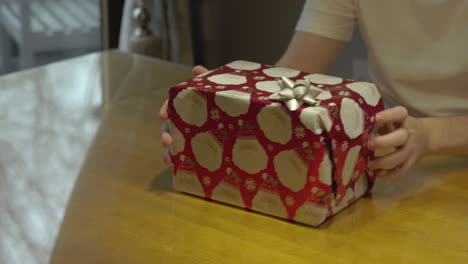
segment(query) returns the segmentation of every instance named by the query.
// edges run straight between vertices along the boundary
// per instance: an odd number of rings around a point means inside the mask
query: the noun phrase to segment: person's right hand
[[[167,149],[166,150],[164,156],[164,163],[168,165],[169,164],[171,163],[171,158],[169,149],[173,142],[173,139],[169,131],[168,119],[168,115],[167,110],[168,101],[166,100],[162,107],[161,107],[159,115],[161,120],[165,120],[161,134],[161,140],[163,147]],[[201,66],[195,66],[192,70],[193,77],[204,73],[208,71],[205,67]]]

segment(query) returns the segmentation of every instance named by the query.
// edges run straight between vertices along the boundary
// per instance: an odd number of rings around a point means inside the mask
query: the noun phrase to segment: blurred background
[[[117,48],[125,52],[131,52],[159,58],[187,65],[203,64],[209,69],[234,60],[241,59],[271,64],[275,63],[286,48],[292,34],[305,0],[239,0],[233,1],[211,0],[87,0],[0,0],[0,75],[54,62],[101,50]],[[368,80],[366,51],[360,34],[356,31],[352,40],[330,73],[354,79]]]
[[[73,57],[102,49],[101,32],[102,26],[100,0],[94,0],[75,1],[65,0],[0,0],[0,42],[1,54],[0,73],[7,73],[21,70]]]

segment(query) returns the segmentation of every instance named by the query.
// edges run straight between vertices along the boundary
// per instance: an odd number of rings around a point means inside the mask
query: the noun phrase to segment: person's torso
[[[402,103],[407,106],[413,115],[425,115],[442,116],[462,114],[468,114],[468,0],[398,0],[394,1],[374,0],[355,0],[357,14],[361,30],[368,46],[371,73],[382,90],[383,94],[391,100]]]

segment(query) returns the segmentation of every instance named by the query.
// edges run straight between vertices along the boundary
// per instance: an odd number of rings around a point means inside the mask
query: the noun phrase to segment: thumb
[[[208,71],[209,70],[204,67],[199,65],[198,65],[196,66],[192,69],[192,74],[195,76],[202,74]]]
[[[166,100],[160,110],[159,115],[159,116],[161,120],[165,120],[168,119],[168,115],[167,111],[168,105],[168,100]]]

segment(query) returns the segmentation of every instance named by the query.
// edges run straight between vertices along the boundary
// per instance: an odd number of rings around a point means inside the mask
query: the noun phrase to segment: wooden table
[[[163,151],[159,141],[160,122],[156,116],[166,96],[168,86],[190,76],[190,69],[160,61],[112,51],[83,57],[0,78],[0,263],[165,263],[468,263],[468,159],[441,157],[425,159],[404,179],[378,182],[372,195],[362,199],[318,228],[307,227],[174,192],[171,186],[171,172],[160,161]]]

